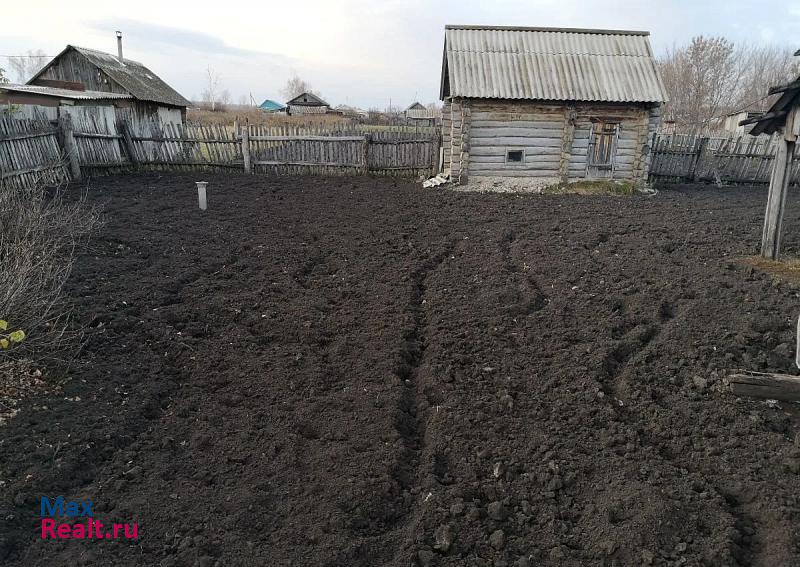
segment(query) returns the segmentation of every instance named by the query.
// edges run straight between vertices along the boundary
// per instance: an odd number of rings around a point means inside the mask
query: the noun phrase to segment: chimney
[[[122,34],[121,31],[116,31],[117,42],[118,50],[118,59],[120,63],[124,63],[123,54],[122,38]]]

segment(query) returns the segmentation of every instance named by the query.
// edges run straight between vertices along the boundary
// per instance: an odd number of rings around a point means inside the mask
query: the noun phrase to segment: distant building
[[[436,108],[432,109],[427,108],[419,102],[415,102],[404,111],[404,115],[407,123],[422,123],[433,126],[439,121],[441,120],[441,110]]]
[[[443,168],[459,183],[470,177],[518,177],[540,186],[586,179],[615,179],[645,182],[648,167],[649,141],[660,124],[661,107],[667,98],[649,40],[649,33],[628,31],[484,26],[446,26],[440,97],[443,101]]]
[[[100,51],[69,45],[29,80],[27,85],[88,92],[101,92],[119,95],[127,95],[126,99],[115,99],[115,107],[128,108],[133,119],[152,118],[156,117],[162,122],[182,123],[185,119],[186,108],[191,104],[187,100],[143,64],[132,60],[123,58],[121,34],[118,34],[118,55],[114,56]]]
[[[268,113],[281,112],[285,111],[286,107],[285,105],[269,99],[267,99],[259,105],[259,108]]]
[[[286,103],[287,114],[292,115],[321,114],[326,114],[331,110],[329,104],[316,95],[306,92],[295,97]]]
[[[741,136],[750,133],[754,125],[750,124],[742,126],[738,124],[742,121],[758,118],[765,114],[766,110],[761,107],[755,107],[751,106],[731,113],[726,116],[722,126],[725,131]]]

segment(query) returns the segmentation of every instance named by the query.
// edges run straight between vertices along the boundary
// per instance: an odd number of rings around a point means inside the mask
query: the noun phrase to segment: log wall
[[[646,178],[650,140],[661,119],[658,109],[636,104],[627,105],[583,103],[549,103],[518,101],[470,99],[464,100],[453,99],[445,102],[443,123],[444,169],[450,169],[452,179],[463,183],[468,176],[532,178],[538,185],[595,178],[608,178],[630,180],[641,184]],[[589,167],[587,162],[593,122],[598,119],[619,123],[612,171],[604,172]],[[507,163],[507,150],[523,150],[522,163]]]

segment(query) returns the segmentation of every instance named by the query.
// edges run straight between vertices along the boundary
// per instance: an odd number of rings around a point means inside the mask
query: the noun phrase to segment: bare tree
[[[206,73],[206,87],[201,94],[202,101],[209,104],[212,111],[215,111],[220,98],[220,83],[221,77],[219,73],[213,69],[208,65]]]
[[[659,61],[660,70],[669,99],[666,109],[666,116],[684,130],[697,131],[718,126],[726,114],[745,109],[757,109],[765,107],[769,88],[797,77],[800,68],[794,60],[791,49],[771,46],[737,46],[723,37],[707,38],[700,36],[693,39],[688,46],[670,49]]]
[[[239,96],[238,101],[238,105],[241,106],[249,106],[249,98],[245,95],[243,94]]]
[[[5,69],[1,67],[0,68],[0,84],[8,83],[9,81],[5,75]]]
[[[40,48],[36,50],[28,50],[26,56],[13,57],[9,59],[9,65],[16,75],[17,82],[23,83],[27,81],[35,75],[48,62],[48,58]]]
[[[736,97],[736,89],[742,73],[738,55],[732,42],[722,37],[706,38],[698,35],[687,47],[669,49],[660,63],[662,78],[670,100],[668,115],[678,123],[703,128],[713,119],[719,117],[720,112],[729,109]]]
[[[800,73],[800,65],[793,56],[793,50],[787,47],[767,46],[745,46],[740,49],[741,53],[740,58],[743,71],[737,95],[736,106],[742,108],[755,103],[760,106],[765,106],[763,101],[767,96],[769,87],[786,83],[796,78]]]
[[[313,89],[311,85],[296,74],[295,74],[290,78],[289,78],[284,86],[280,91],[280,93],[286,101],[290,100],[304,93],[310,93],[316,96],[320,96],[318,92]]]

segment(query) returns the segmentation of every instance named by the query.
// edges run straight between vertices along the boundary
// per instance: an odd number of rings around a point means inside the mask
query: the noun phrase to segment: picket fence
[[[765,136],[709,137],[698,135],[655,135],[651,145],[651,157],[649,175],[651,181],[672,182],[710,182],[718,184],[731,183],[738,184],[769,183],[776,146],[777,138]],[[800,150],[795,153],[791,179],[794,184],[800,181]]]
[[[405,127],[391,127],[377,130],[373,127],[360,125],[288,126],[174,124],[128,116],[122,111],[110,114],[92,107],[74,107],[59,118],[57,127],[44,118],[23,120],[9,117],[0,120],[0,186],[30,186],[40,183],[58,183],[65,180],[111,172],[150,169],[169,170],[226,169],[257,173],[290,174],[429,176],[437,173],[440,139],[436,129],[421,133]]]

